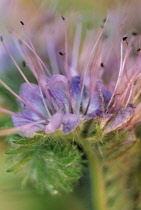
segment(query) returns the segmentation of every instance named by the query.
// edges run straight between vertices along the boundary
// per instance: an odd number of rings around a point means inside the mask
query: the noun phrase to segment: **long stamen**
[[[121,99],[119,100],[121,100],[121,104],[123,104],[125,100],[126,96],[127,96],[128,99],[127,100],[128,102],[131,97],[131,94],[133,90],[135,80],[136,80],[138,76],[141,72],[141,69],[140,69],[138,70],[137,70],[136,74],[134,74],[130,80],[128,85],[127,86],[127,87],[124,92],[124,94],[123,94]],[[128,104],[126,101],[126,106]],[[130,90],[129,92],[127,91]]]
[[[134,116],[130,122],[132,124],[136,123],[135,122],[139,117],[141,113],[141,104],[139,104],[136,108],[134,115]]]
[[[46,111],[50,118],[51,118],[51,115],[48,108],[44,98],[43,93],[39,84],[39,89],[41,97],[45,107]]]
[[[22,48],[23,54],[24,54],[30,65],[31,69],[32,72],[37,80],[39,87],[39,89],[41,96],[43,102],[48,115],[51,117],[51,116],[46,104],[42,91],[41,87],[42,85],[43,87],[42,82],[40,82],[40,77],[42,77],[43,79],[43,77],[40,72],[39,72],[37,68],[35,68],[35,67],[29,56],[27,54],[23,47]],[[33,46],[32,42],[31,45]],[[36,53],[35,50],[34,52]]]
[[[10,33],[11,33],[15,36],[23,43],[24,43],[25,46],[34,54],[36,58],[38,58],[39,61],[46,71],[51,78],[51,74],[49,70],[42,60],[39,56],[32,48],[30,45],[17,34],[16,35],[16,31],[15,33],[12,29],[9,29]]]
[[[119,29],[113,41],[110,49],[107,55],[106,54],[106,59],[105,57],[104,63],[106,63],[112,51],[112,49],[113,49],[117,39],[121,31],[124,26],[124,24],[126,20],[127,16],[126,15],[123,19],[123,20],[120,25]]]
[[[24,49],[23,50],[23,51],[31,67],[31,69],[33,73],[37,80],[39,87],[40,94],[45,107],[46,111],[49,116],[50,118],[51,116],[51,115],[45,101],[41,87],[40,83],[40,79],[38,74],[33,63],[29,57],[26,53]]]
[[[21,54],[23,58],[26,62],[27,65],[28,63],[29,68],[37,80],[37,73],[35,72],[37,72],[32,61],[31,60],[30,56],[29,56],[24,48],[24,47],[21,41],[19,43],[18,41],[20,40],[17,40],[17,36],[16,38],[12,33],[12,38],[18,50]]]
[[[100,44],[102,45],[100,45],[98,50],[95,56],[95,58],[91,69],[90,70],[90,88],[89,99],[88,104],[84,113],[84,115],[86,115],[88,110],[89,106],[90,105],[93,94],[96,84],[96,83],[98,76],[98,72],[99,68],[98,67],[99,63],[100,55],[102,49],[103,43]]]
[[[36,95],[37,94],[28,80],[25,76],[20,68],[17,63],[8,49],[6,45],[2,39],[2,41],[3,45],[8,53],[13,62],[23,77],[24,79],[33,91]],[[43,94],[41,94],[42,99],[45,106],[46,110],[50,117],[51,117],[51,116],[48,109],[47,108],[44,98],[43,99]],[[40,89],[40,94],[41,92],[41,87]],[[35,69],[34,72],[36,72]],[[32,69],[34,69],[33,67]],[[29,61],[29,58],[28,59]]]
[[[137,86],[136,90],[135,88],[135,95],[134,93],[135,97],[133,99],[133,103],[135,103],[139,97],[141,93],[141,89],[140,86]]]
[[[2,39],[2,43],[5,49],[13,62],[22,76],[23,77],[25,81],[29,86],[35,94],[36,94],[36,93],[32,86],[22,71],[19,66],[10,52],[3,40],[2,38],[1,41]]]
[[[44,95],[42,89],[42,87],[44,91],[46,95],[46,96],[48,99],[48,100],[52,106],[52,104],[50,98],[50,97],[47,90],[45,89],[47,89],[47,85],[45,83],[43,78],[42,80],[43,76],[44,75],[40,75],[40,71],[39,73],[38,71],[35,67],[34,64],[24,50],[23,48],[23,51],[27,59],[31,66],[31,69],[33,73],[37,80],[38,84],[41,97],[45,107],[46,111],[50,118],[51,116],[51,115],[45,101]]]
[[[13,128],[8,129],[0,130],[0,136],[4,136],[15,133],[23,129],[26,129],[27,127],[27,129],[33,126],[34,125],[41,124],[39,123],[43,123],[46,121],[42,120],[40,121],[39,121],[27,124],[26,125]]]
[[[81,37],[82,29],[82,23],[78,23],[76,27],[76,32],[74,40],[73,50],[72,55],[72,68],[76,70],[77,69],[78,61],[79,50]]]
[[[23,22],[21,20],[21,24],[26,35],[30,44],[30,45],[33,50],[35,55],[40,68],[42,73],[44,73],[44,71],[39,59],[38,58],[36,51],[32,42],[27,31]]]
[[[80,55],[80,61],[82,64],[82,66],[85,66],[85,64],[88,58],[89,51],[91,44],[90,42],[91,38],[89,30],[87,30],[86,33],[84,40],[82,44],[82,49]]]
[[[20,118],[32,121],[35,121],[29,118],[24,116],[17,113],[15,113],[9,110],[2,107],[0,107],[0,112],[4,113],[15,116],[20,117]],[[48,122],[49,122],[49,121],[48,120]]]
[[[79,100],[78,105],[77,113],[79,113],[80,107],[81,102],[84,88],[85,82],[85,78],[87,74],[89,66],[91,62],[92,57],[96,48],[101,37],[104,31],[104,27],[103,27],[98,35],[98,36],[94,45],[89,56],[88,62],[87,62],[84,73],[83,78],[81,90],[80,96]],[[108,19],[108,17],[105,23],[106,24]]]
[[[64,23],[64,27],[65,37],[65,52],[64,57],[65,55],[65,67],[66,73],[70,81],[71,81],[71,77],[68,63],[68,39],[67,30],[66,21],[64,17],[62,15],[62,19]]]
[[[134,85],[133,82],[134,84],[135,74],[131,80],[130,80],[128,85],[127,86],[127,87],[124,92],[125,93],[121,95],[120,99],[120,103],[126,107],[128,103],[127,103],[130,99],[133,89]],[[131,51],[131,47],[130,49],[128,49],[124,59],[123,62],[122,67],[124,71],[124,68],[127,58]],[[126,97],[126,93],[129,91],[127,98],[127,100]],[[116,101],[113,106],[113,108],[116,104]],[[117,87],[118,89],[118,84]],[[116,88],[116,90],[115,93],[117,90]],[[126,102],[124,101],[126,100]]]
[[[7,109],[5,109],[2,107],[0,107],[0,112],[12,115],[16,115],[14,114],[18,115],[17,114]]]
[[[20,101],[27,106],[32,110],[34,111],[32,112],[35,112],[40,118],[45,120],[46,121],[48,120],[40,113],[35,109],[33,109],[35,108],[31,106],[33,105],[31,105],[24,100],[18,95],[7,85],[6,86],[6,82],[5,84],[0,78],[0,82],[8,91],[9,89],[9,93],[10,92]]]
[[[128,94],[127,93],[128,99],[127,97],[125,107],[127,106],[130,101],[130,100],[132,96],[134,84],[131,84],[130,87]]]
[[[120,67],[117,81],[112,95],[110,100],[107,106],[107,112],[108,110],[108,109],[113,100],[114,97],[119,83],[123,72],[123,67],[122,69],[123,65],[123,45],[121,42],[121,54],[120,58],[121,56],[120,61]]]
[[[129,128],[135,124],[140,123],[141,121],[141,120],[137,120],[139,121],[135,121],[131,123],[129,123],[128,128]]]
[[[53,103],[52,102],[50,93],[48,88],[47,83],[42,75],[41,75],[40,79],[38,76],[38,83],[41,88],[41,92],[43,88],[44,93],[46,96],[54,112],[56,112],[56,110]],[[48,111],[49,113],[49,110]]]
[[[62,19],[64,23],[65,40],[65,55],[64,53],[65,59],[65,70],[69,81],[69,85],[70,87],[68,92],[67,92],[69,103],[70,108],[71,112],[73,112],[72,97],[71,93],[70,92],[72,80],[71,82],[71,77],[68,61],[68,39],[67,30],[66,21],[64,17],[62,15]]]
[[[48,55],[52,70],[53,74],[59,74],[59,67],[57,61],[55,49],[55,44],[52,36],[51,34],[48,41],[47,39],[47,49]]]
[[[43,74],[44,74],[44,70],[43,70],[39,57],[38,59],[39,56],[37,54],[33,44],[26,30],[23,22],[21,22],[22,25],[26,35],[27,35],[27,37],[31,46],[36,57],[38,63]],[[43,97],[43,94],[41,94],[42,99],[45,106],[46,110],[50,117],[51,117],[51,116],[47,107],[45,101]],[[46,94],[52,106],[52,107],[54,110],[55,111],[54,107],[50,99],[48,91],[47,92],[46,88],[44,88]],[[38,77],[39,78],[41,76],[40,73],[41,72],[36,73],[39,74]],[[41,89],[40,87],[40,91],[41,93]],[[40,79],[37,80],[40,81]],[[43,84],[42,86],[44,87]],[[43,76],[42,77],[43,79]]]
[[[37,81],[38,81],[37,77],[38,78],[37,72],[33,63],[31,59],[30,58],[30,57],[26,52],[22,46],[21,48],[25,57],[28,62],[28,64],[31,70]]]
[[[12,115],[26,119],[27,119],[27,118],[23,116],[13,112],[7,109],[0,107],[0,112],[5,113],[11,115]]]

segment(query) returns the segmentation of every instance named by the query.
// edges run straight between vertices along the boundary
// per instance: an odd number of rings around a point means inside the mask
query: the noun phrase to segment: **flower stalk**
[[[98,158],[96,153],[93,148],[92,145],[87,142],[85,143],[83,143],[83,147],[86,153],[88,161],[89,172],[90,176],[91,186],[91,198],[92,202],[93,210],[107,210],[107,204],[105,192],[104,179],[101,164]]]

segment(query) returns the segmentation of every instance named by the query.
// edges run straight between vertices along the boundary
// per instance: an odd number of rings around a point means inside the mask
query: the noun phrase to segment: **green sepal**
[[[101,143],[101,147],[103,151],[107,151],[105,150],[109,151],[112,150],[113,152],[113,149],[119,148],[123,142],[127,137],[129,132],[127,131],[122,132],[124,133],[118,133],[120,132],[117,131],[113,132],[105,136],[104,137]]]

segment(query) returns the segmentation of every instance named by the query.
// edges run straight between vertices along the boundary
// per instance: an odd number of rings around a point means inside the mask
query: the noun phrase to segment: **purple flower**
[[[12,115],[12,119],[15,129],[1,131],[1,135],[3,135],[18,131],[23,135],[30,136],[35,132],[42,130],[47,134],[51,134],[61,129],[64,134],[68,134],[77,128],[77,126],[81,127],[83,123],[91,119],[98,120],[101,128],[106,133],[119,129],[126,126],[130,127],[130,126],[138,121],[138,113],[141,113],[141,105],[138,101],[140,93],[139,89],[140,73],[140,52],[136,53],[136,58],[133,54],[132,47],[133,39],[121,37],[118,32],[116,43],[115,41],[109,46],[108,53],[106,53],[107,48],[104,48],[104,43],[106,47],[106,39],[103,41],[103,35],[105,30],[105,26],[97,33],[95,40],[89,48],[85,46],[79,54],[80,33],[78,33],[79,27],[77,30],[74,42],[75,43],[72,55],[71,57],[68,52],[69,46],[67,39],[66,21],[63,19],[65,37],[64,44],[65,46],[62,52],[54,52],[48,56],[53,67],[53,58],[55,64],[54,68],[49,70],[37,53],[31,41],[27,36],[29,44],[21,39],[19,35],[12,31],[12,34],[22,41],[24,45],[20,46],[25,59],[33,74],[37,81],[37,84],[30,83],[19,67],[11,54],[8,50],[4,40],[2,43],[24,79],[25,83],[21,85],[19,96],[12,90],[0,79],[0,83],[8,89],[12,94],[16,96],[20,103],[21,108],[21,112],[17,113],[12,112],[0,107],[0,111],[5,112]],[[54,40],[53,50],[51,44],[49,52],[51,53],[55,48],[55,42]],[[131,106],[130,102],[134,102],[137,108]],[[28,50],[24,51],[26,47]],[[24,31],[25,27],[23,23]]]

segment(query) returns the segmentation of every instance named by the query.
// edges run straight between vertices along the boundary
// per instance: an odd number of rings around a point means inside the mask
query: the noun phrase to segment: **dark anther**
[[[59,55],[63,56],[64,54],[65,53],[59,52]]]
[[[20,40],[18,40],[19,44],[22,45],[24,43]]]
[[[24,25],[23,21],[20,21],[21,24]]]
[[[1,35],[0,38],[1,42],[3,42],[3,37]]]
[[[102,63],[101,62],[101,67],[104,68],[104,64]]]
[[[106,22],[106,18],[104,18],[103,21],[104,24]]]
[[[127,40],[127,37],[123,37],[123,41]]]
[[[130,107],[134,109],[136,108],[133,103],[132,104],[131,102],[127,104],[127,107]]]
[[[26,67],[26,62],[24,60],[22,63],[23,67]]]
[[[133,37],[134,36],[137,36],[139,34],[136,32],[132,32]]]
[[[139,48],[138,47],[137,52],[141,51],[141,48]]]
[[[61,16],[63,21],[64,20],[65,20],[64,16]]]
[[[112,97],[116,97],[122,95],[120,94],[116,94]]]

